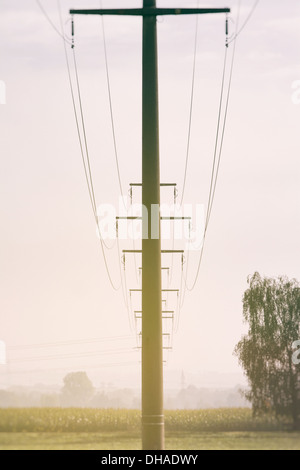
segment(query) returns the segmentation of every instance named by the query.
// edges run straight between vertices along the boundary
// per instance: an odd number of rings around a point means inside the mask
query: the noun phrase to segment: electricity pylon
[[[157,16],[166,15],[177,15],[229,13],[230,8],[156,8],[156,0],[143,0],[143,8],[127,9],[96,9],[70,10],[71,15],[106,15],[139,16],[143,18],[143,123],[142,176],[142,202],[147,211],[143,221],[142,262],[142,437],[144,450],[164,450],[163,376],[163,358],[161,261],[161,244],[159,211],[160,203],[160,169],[159,146],[159,112],[158,89],[157,50]]]

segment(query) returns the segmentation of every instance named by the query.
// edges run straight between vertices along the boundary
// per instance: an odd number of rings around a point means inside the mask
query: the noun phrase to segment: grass
[[[64,409],[36,408],[34,409],[0,409],[0,450],[137,450],[141,448],[140,431],[140,412],[129,410]],[[300,450],[300,433],[285,432],[288,423],[281,423],[270,417],[264,417],[257,419],[252,418],[251,409],[219,409],[217,410],[173,411],[166,411],[166,449],[171,450]]]
[[[55,433],[0,433],[0,450],[112,450],[137,450],[141,449],[141,441],[138,435],[134,434],[131,436],[124,432],[118,433]],[[235,433],[229,432],[227,433],[203,433],[167,434],[166,445],[166,450],[277,450],[300,450],[300,433],[287,433],[237,432]]]
[[[71,409],[47,408],[37,408],[25,409],[0,409],[0,432],[36,432],[40,433],[57,432],[84,432],[136,432],[140,432],[140,412],[135,410]],[[191,432],[195,433],[204,432],[227,432],[280,431],[284,430],[284,424],[271,417],[265,417],[253,419],[251,409],[218,409],[216,410],[190,410],[166,411],[165,416],[166,428],[167,432]]]

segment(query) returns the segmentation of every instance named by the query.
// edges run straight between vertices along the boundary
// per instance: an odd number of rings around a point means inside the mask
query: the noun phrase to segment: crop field
[[[0,409],[0,449],[65,450],[79,449],[86,450],[137,450],[141,448],[140,433],[140,412],[129,410],[64,409],[43,408],[32,409]],[[244,450],[300,450],[300,433],[294,433],[290,431],[290,423],[278,422],[275,418],[267,417],[253,419],[250,409],[220,409],[216,410],[178,411],[166,411],[166,446],[168,450]]]

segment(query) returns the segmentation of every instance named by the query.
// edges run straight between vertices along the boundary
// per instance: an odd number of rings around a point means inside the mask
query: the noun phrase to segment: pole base
[[[165,450],[164,435],[164,415],[156,416],[151,416],[144,416],[142,419],[142,438],[143,450],[152,450],[150,451],[159,450]]]

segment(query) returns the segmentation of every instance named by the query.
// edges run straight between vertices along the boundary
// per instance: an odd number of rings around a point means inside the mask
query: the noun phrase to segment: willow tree
[[[300,323],[300,285],[297,281],[282,277],[275,279],[263,277],[256,273],[248,279],[249,287],[244,294],[243,305],[244,320],[249,326],[248,334],[243,337],[236,347],[235,351],[248,379],[250,390],[246,395],[247,399],[252,403],[254,413],[274,411],[277,416],[284,415],[292,418],[295,428],[299,428],[299,389],[300,367],[294,360],[294,344],[300,337],[299,327]]]

